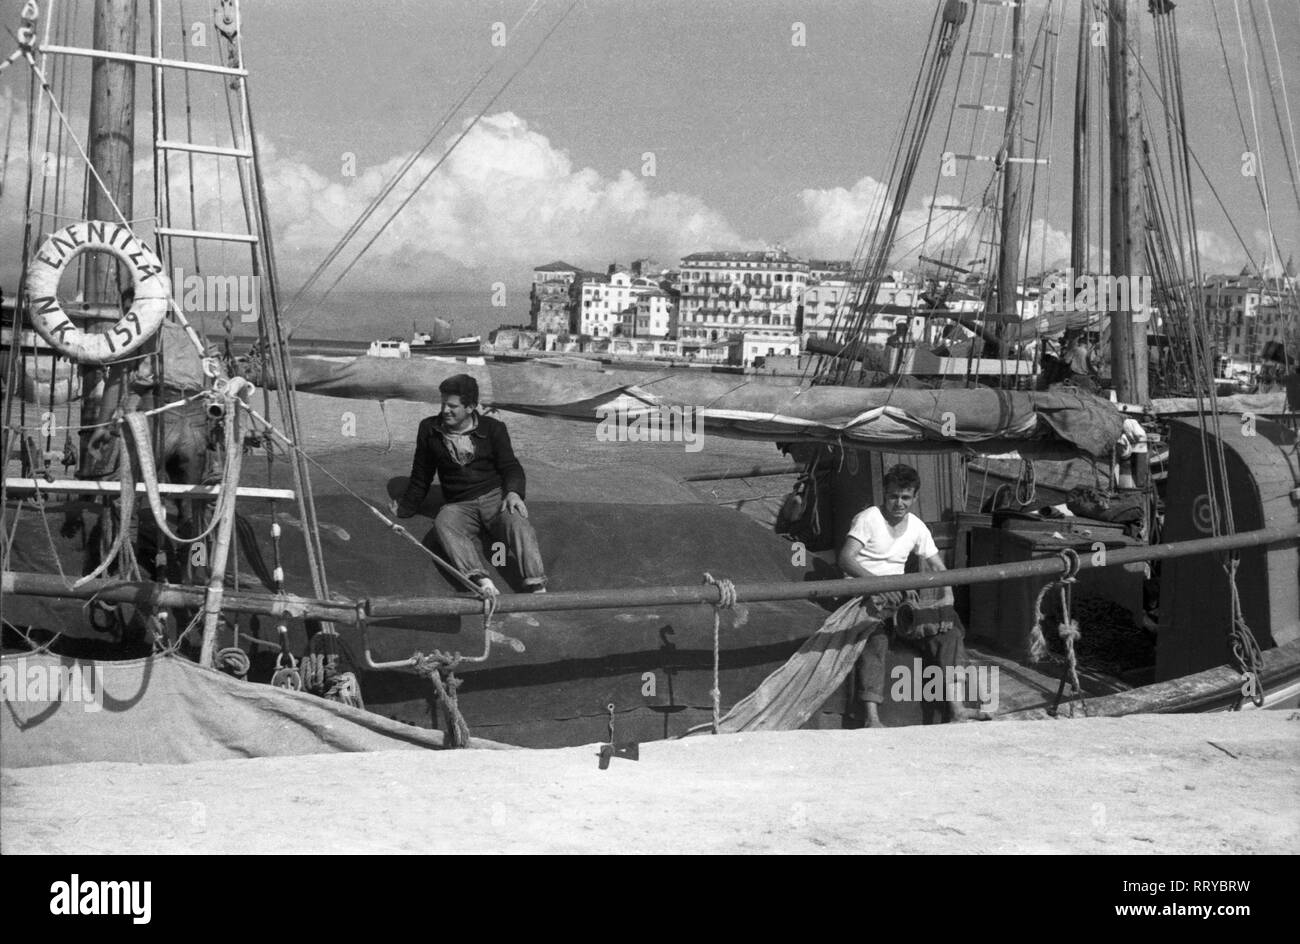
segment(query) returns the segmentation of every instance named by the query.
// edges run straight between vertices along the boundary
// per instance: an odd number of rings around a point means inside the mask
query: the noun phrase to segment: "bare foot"
[[[878,713],[878,705],[874,702],[866,702],[866,716],[864,724],[864,728],[883,728],[887,727],[881,720]]]
[[[949,703],[949,723],[962,723],[974,721],[991,721],[991,715],[984,711],[976,709],[971,709],[959,704]]]
[[[886,728],[889,726],[885,725],[878,717],[874,719],[867,719],[862,727],[866,728]]]

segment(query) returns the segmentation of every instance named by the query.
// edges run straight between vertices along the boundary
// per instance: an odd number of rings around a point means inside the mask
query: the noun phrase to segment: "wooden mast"
[[[1012,34],[1004,149],[1002,155],[1003,191],[997,285],[993,300],[993,314],[1018,314],[1017,298],[1020,275],[1021,214],[1020,209],[1021,174],[1018,159],[1020,154],[1021,98],[1020,72],[1024,55],[1023,14],[1024,0],[1014,0],[1012,7]],[[1004,332],[999,320],[998,336]],[[1002,354],[999,344],[995,357]]]
[[[1088,16],[1081,12],[1077,57],[1074,114],[1072,203],[1071,230],[1071,271],[1075,278],[1087,272],[1088,263],[1087,230],[1089,185],[1087,161],[1088,153],[1088,137],[1089,78],[1091,61]]]
[[[1110,0],[1108,37],[1110,86],[1109,90],[1111,187],[1110,192],[1110,274],[1115,277],[1131,277],[1129,286],[1137,286],[1137,279],[1147,279],[1145,244],[1146,219],[1142,196],[1143,158],[1141,119],[1138,91],[1140,87],[1139,66],[1135,47],[1138,0]],[[1149,312],[1134,313],[1130,291],[1128,309],[1110,311],[1112,382],[1119,402],[1134,404],[1149,403],[1146,325]],[[1131,35],[1129,24],[1135,24]]]
[[[114,203],[129,222],[133,214],[133,156],[135,104],[134,63],[98,58],[93,59],[89,127],[89,158],[107,188],[107,194],[91,176],[87,182],[86,219],[117,221]],[[86,447],[95,430],[83,429],[108,419],[121,400],[124,377],[123,367],[88,365],[83,370],[83,397],[81,420],[80,474],[85,478],[103,474],[106,470],[96,469]],[[92,43],[97,50],[134,54],[137,25],[136,0],[96,0]],[[106,312],[119,306],[118,262],[106,253],[90,253],[85,256],[83,294],[92,311]],[[111,327],[113,321],[95,320],[84,327],[90,333],[104,333]]]

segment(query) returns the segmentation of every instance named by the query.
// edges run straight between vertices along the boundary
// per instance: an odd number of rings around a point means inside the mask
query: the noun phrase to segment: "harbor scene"
[[[1300,852],[1300,21],[1294,0],[860,0],[856,2],[547,0],[380,2],[205,0],[21,0],[0,13],[0,382],[4,389],[0,548],[0,853],[30,855],[677,854],[1227,856]],[[1249,916],[1245,886],[1147,889],[1144,865],[1089,902],[1111,919],[1135,902]]]

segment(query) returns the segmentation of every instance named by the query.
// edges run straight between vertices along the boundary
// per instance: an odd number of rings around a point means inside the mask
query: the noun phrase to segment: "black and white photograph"
[[[99,856],[402,854],[1173,856],[1104,866],[1075,897],[1094,918],[1207,920],[1220,930],[1262,911],[1242,856],[1300,850],[1300,0],[6,0],[0,8],[0,442],[0,854],[71,856],[24,906],[47,917],[148,925],[181,900],[138,858],[130,881]]]

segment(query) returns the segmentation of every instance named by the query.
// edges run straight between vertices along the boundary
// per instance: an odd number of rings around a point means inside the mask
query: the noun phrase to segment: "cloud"
[[[785,241],[794,252],[818,258],[853,258],[866,221],[872,227],[879,217],[886,189],[883,183],[867,175],[850,188],[804,189],[797,194],[795,221],[797,227]],[[929,201],[924,205],[903,211],[899,221],[891,261],[903,265],[914,265],[919,254],[959,258],[963,264],[987,255],[988,246],[980,243],[993,233],[991,209],[958,213],[938,208],[929,220],[929,242],[926,238]],[[1027,257],[1029,271],[1063,265],[1069,261],[1069,233],[1038,219],[1031,224]],[[957,205],[960,201],[952,195],[938,195],[932,202],[939,207]]]
[[[704,248],[753,248],[763,244],[742,238],[721,214],[693,195],[655,191],[653,180],[625,171],[613,178],[576,164],[568,153],[510,111],[481,118],[440,168],[432,168],[455,136],[451,134],[420,159],[322,279],[317,290],[327,287],[427,173],[433,173],[339,287],[345,291],[477,288],[498,280],[513,284],[530,279],[532,267],[559,258],[600,269],[610,262],[649,257],[671,266],[681,255]],[[268,140],[258,137],[282,285],[291,291],[301,284],[408,158],[400,154],[373,166],[317,168],[295,156],[278,156]],[[195,154],[191,180],[190,157],[172,154],[168,189],[175,227],[243,232],[238,183],[230,159]],[[19,233],[26,156],[12,153],[4,198],[7,231]],[[147,204],[152,187],[152,155],[141,147],[135,165],[137,207]],[[205,269],[216,263],[242,268],[244,254],[228,244],[224,251],[204,242]],[[199,125],[193,139],[228,145],[218,130]],[[177,265],[190,266],[189,243],[177,241]],[[16,107],[15,126],[21,128],[21,103],[0,101],[0,107]]]
[[[513,113],[505,112],[483,118],[383,233],[342,286],[351,289],[478,287],[484,281],[526,279],[532,267],[558,258],[601,269],[608,262],[649,256],[669,264],[684,254],[706,246],[737,247],[748,245],[721,215],[698,198],[680,193],[655,193],[648,181],[625,170],[614,179],[575,165],[570,155]],[[294,246],[286,285],[302,279],[398,170],[405,158],[395,156],[380,165],[357,169],[356,178],[325,175],[301,162],[281,158],[271,166],[267,182],[276,222],[278,246]],[[405,180],[386,200],[343,259],[345,265],[438,160],[434,156],[419,158]],[[331,268],[320,284],[327,286],[342,267]]]

